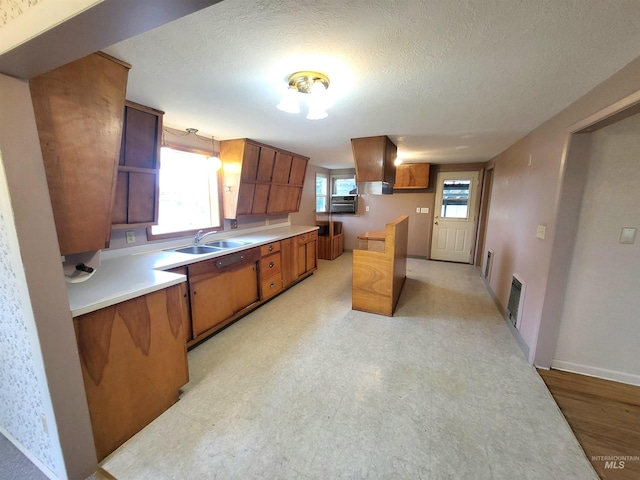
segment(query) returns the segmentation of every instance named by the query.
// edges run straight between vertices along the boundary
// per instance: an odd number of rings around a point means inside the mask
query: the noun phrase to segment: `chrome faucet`
[[[196,234],[194,238],[194,241],[196,246],[200,245],[203,239],[210,235],[217,233],[217,231],[212,231],[205,233],[204,234],[203,230],[199,230]]]

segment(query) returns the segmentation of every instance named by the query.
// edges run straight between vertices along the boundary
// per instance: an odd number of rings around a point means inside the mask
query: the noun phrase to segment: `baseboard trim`
[[[640,386],[640,375],[630,374],[622,372],[605,369],[556,359],[552,359],[550,368],[558,370],[585,375],[597,378],[614,381],[636,386]]]
[[[522,351],[528,363],[529,361],[530,348],[524,340],[520,333],[511,322],[506,311],[502,306],[490,285],[485,278],[481,274],[481,278],[487,290],[501,314],[510,331],[514,337],[518,345]]]

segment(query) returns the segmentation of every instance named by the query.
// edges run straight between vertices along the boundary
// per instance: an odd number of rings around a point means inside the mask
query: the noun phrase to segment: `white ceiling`
[[[310,163],[333,168],[353,167],[350,138],[388,134],[398,144],[398,153],[411,162],[447,163],[488,160],[616,72],[640,54],[640,0],[384,0],[366,1],[324,0],[225,0],[220,3],[105,49],[109,53],[132,64],[126,98],[165,111],[165,124],[179,128],[194,127],[220,140],[246,137],[312,157]],[[326,119],[311,122],[302,114],[287,114],[276,108],[291,72],[314,69],[330,76],[333,104]]]

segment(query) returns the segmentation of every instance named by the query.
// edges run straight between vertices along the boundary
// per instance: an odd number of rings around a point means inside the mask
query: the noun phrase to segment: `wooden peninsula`
[[[360,248],[353,252],[352,309],[378,314],[392,316],[396,306],[406,278],[406,268],[408,233],[408,216],[404,215],[386,225],[383,236],[382,231],[378,230],[367,232],[358,236]],[[372,249],[363,247],[371,242],[376,246]]]

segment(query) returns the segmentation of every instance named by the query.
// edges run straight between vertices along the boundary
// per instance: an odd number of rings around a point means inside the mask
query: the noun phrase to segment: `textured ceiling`
[[[387,134],[398,143],[399,153],[408,161],[443,163],[488,160],[623,67],[640,54],[639,0],[380,0],[376,1],[314,0],[226,0],[216,5],[110,47],[105,51],[132,64],[127,97],[131,100],[164,110],[166,125],[197,128],[220,139],[247,137],[310,156],[313,164],[334,168],[353,167],[349,138]],[[317,69],[332,78],[329,89],[333,102],[327,119],[313,121],[276,110],[288,76],[297,70]]]

